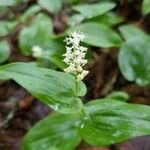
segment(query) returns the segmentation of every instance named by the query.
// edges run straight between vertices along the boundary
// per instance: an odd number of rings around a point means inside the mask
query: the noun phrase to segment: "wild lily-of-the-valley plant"
[[[80,42],[84,41],[85,35],[80,32],[74,32],[65,39],[66,45],[66,52],[64,55],[64,61],[68,66],[64,70],[66,73],[55,71],[49,69],[39,68],[32,64],[24,63],[16,63],[10,64],[0,67],[0,80],[12,79],[14,80],[30,92],[38,99],[55,110],[55,112],[39,122],[30,130],[23,140],[23,150],[73,150],[83,140],[91,145],[100,146],[110,145],[136,136],[146,135],[150,134],[150,109],[148,106],[133,104],[129,104],[125,102],[128,97],[124,92],[117,92],[114,94],[108,95],[106,98],[93,100],[83,105],[83,97],[86,93],[86,88],[83,82],[81,81],[89,72],[83,69],[83,66],[88,62],[85,58],[87,48],[80,45]],[[33,49],[33,54],[36,58],[41,54],[41,50],[37,45]]]

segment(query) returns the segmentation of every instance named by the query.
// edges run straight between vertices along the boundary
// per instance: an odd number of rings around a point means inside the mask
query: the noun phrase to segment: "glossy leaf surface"
[[[81,135],[86,142],[92,145],[101,146],[109,145],[123,141],[136,136],[146,135],[150,134],[150,107],[142,105],[130,104],[118,101],[107,99],[109,100],[106,99],[102,100],[95,100],[90,102],[86,104],[85,108],[86,112],[89,116],[89,119],[84,120],[82,126],[80,126],[79,130]]]
[[[77,145],[79,144],[80,140],[80,138],[77,132],[77,130],[75,126],[76,122],[73,116],[65,115],[54,113],[53,114],[49,116],[42,120],[33,127],[27,134],[23,140],[23,150],[74,150]]]
[[[64,113],[71,113],[79,111],[82,107],[82,103],[80,99],[77,97],[82,96],[86,93],[86,89],[85,85],[81,82],[78,83],[78,88],[76,91],[75,84],[75,78],[71,75],[60,72],[42,68],[36,67],[35,66],[31,64],[21,63],[13,63],[15,64],[11,64],[0,67],[0,78],[2,75],[2,77],[6,76],[6,78],[10,78],[14,80],[19,84],[29,91],[34,96],[38,99],[54,109],[55,110]]]

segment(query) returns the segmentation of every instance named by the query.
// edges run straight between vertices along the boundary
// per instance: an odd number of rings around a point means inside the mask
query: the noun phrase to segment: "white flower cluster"
[[[67,37],[66,37],[65,41],[67,45],[66,48],[66,52],[63,56],[66,58],[63,61],[68,65],[69,65],[68,67],[64,69],[65,72],[73,74],[76,76],[77,81],[83,80],[83,78],[90,72],[85,70],[84,71],[83,66],[87,63],[87,59],[86,61],[85,57],[87,50],[87,48],[82,46],[80,46],[80,42],[84,40],[85,39],[85,35],[83,33],[74,31],[74,32]]]
[[[40,46],[36,45],[37,46],[33,46],[32,49],[32,56],[35,57],[41,57],[41,56],[43,52],[42,48]]]

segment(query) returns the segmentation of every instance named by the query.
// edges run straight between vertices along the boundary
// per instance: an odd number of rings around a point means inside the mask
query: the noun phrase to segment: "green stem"
[[[75,78],[75,96],[77,99],[78,95],[78,80],[77,82]]]

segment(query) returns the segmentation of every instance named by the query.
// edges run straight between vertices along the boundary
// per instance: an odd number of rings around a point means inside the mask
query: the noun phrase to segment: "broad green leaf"
[[[16,4],[14,0],[0,0],[0,6],[11,6]]]
[[[149,13],[150,13],[150,0],[143,0],[142,9],[143,14],[146,15]]]
[[[41,10],[41,7],[38,5],[33,5],[27,9],[21,17],[21,19],[20,20],[24,23],[28,22],[29,19],[35,14]]]
[[[146,86],[146,85],[150,84],[150,67],[149,63],[150,57],[150,40],[149,38],[145,38],[141,36],[142,37],[137,37],[127,40],[122,46],[119,53],[119,56],[118,60],[120,69],[123,75],[126,79],[130,81],[134,81],[138,84],[142,86]]]
[[[45,48],[43,47],[46,43],[47,46],[47,44],[50,40],[51,36],[53,36],[53,27],[52,22],[49,17],[45,15],[40,13],[41,14],[38,14],[34,20],[32,25],[29,27],[24,28],[21,32],[20,35],[19,39],[19,43],[21,50],[23,54],[27,55],[31,54],[31,50],[33,46],[40,46],[41,48]]]
[[[63,40],[57,39],[53,39],[55,40],[51,40],[42,47],[44,51],[41,57],[41,58],[49,60],[52,64],[53,62],[56,68],[56,66],[59,67],[60,69],[64,69],[66,66],[66,65],[62,60],[64,59],[63,55],[65,52],[65,46]]]
[[[10,54],[10,48],[8,42],[4,41],[1,41],[0,44],[0,63],[2,63],[8,59]]]
[[[80,25],[72,28],[69,30],[67,31],[69,32],[74,30],[83,32],[86,36],[86,37],[84,41],[85,43],[93,46],[102,47],[108,48],[109,47],[119,47],[121,45],[122,41],[122,40],[119,35],[110,28],[102,24],[96,23],[84,23]]]
[[[0,36],[5,36],[11,33],[17,24],[17,22],[15,21],[0,21]]]
[[[98,2],[100,3],[92,4],[83,4],[75,6],[72,8],[82,14],[85,18],[90,18],[98,16],[103,14],[114,8],[116,6],[115,3],[111,2]]]
[[[24,2],[28,2],[30,0],[14,0],[16,4],[19,4]]]
[[[92,145],[100,146],[104,146],[120,142],[128,139],[134,137],[139,136],[146,135],[150,134],[150,107],[148,106],[124,103],[124,102],[112,100],[95,100],[86,104],[85,109],[86,113],[89,115],[89,119],[85,119],[79,129],[81,136],[86,142]]]
[[[129,97],[129,96],[126,92],[120,91],[116,91],[114,92],[113,92],[106,96],[106,99],[109,99],[123,101],[128,101]]]
[[[67,67],[65,63],[61,60],[63,60],[62,53],[56,53],[52,55],[49,57],[49,60],[52,62],[61,69],[63,69]]]
[[[139,36],[144,38],[149,36],[143,31],[139,28],[134,25],[124,25],[119,28],[119,29],[121,33],[125,40],[130,40],[128,39],[132,38]]]
[[[6,9],[6,7],[4,6],[0,6],[0,12],[4,12]]]
[[[64,2],[65,2],[72,5],[82,1],[83,0],[64,0]]]
[[[53,114],[49,116],[42,120],[38,123],[32,128],[31,129],[24,138],[23,141],[23,150],[74,150],[75,148],[79,143],[81,139],[80,138],[77,131],[76,126],[75,128],[76,121],[73,116],[69,115],[65,115],[54,113]]]
[[[123,20],[123,18],[119,16],[118,17],[115,13],[111,12],[109,12],[100,16],[85,20],[87,21],[85,22],[95,22],[103,24],[107,26],[112,26],[122,22]]]
[[[85,18],[80,14],[75,14],[71,16],[68,18],[67,24],[70,26],[74,26],[80,24]]]
[[[62,6],[62,0],[38,0],[39,5],[48,11],[52,13],[57,13],[61,10]]]
[[[82,107],[82,103],[80,99],[78,97],[82,96],[86,93],[86,89],[85,85],[81,82],[79,82],[77,91],[75,85],[75,77],[72,76],[68,74],[60,72],[42,68],[36,67],[35,66],[31,64],[21,63],[13,63],[15,64],[11,64],[0,67],[0,75],[8,77],[14,80],[19,84],[22,86],[38,99],[54,109],[55,110],[64,113],[71,113],[79,111]]]

